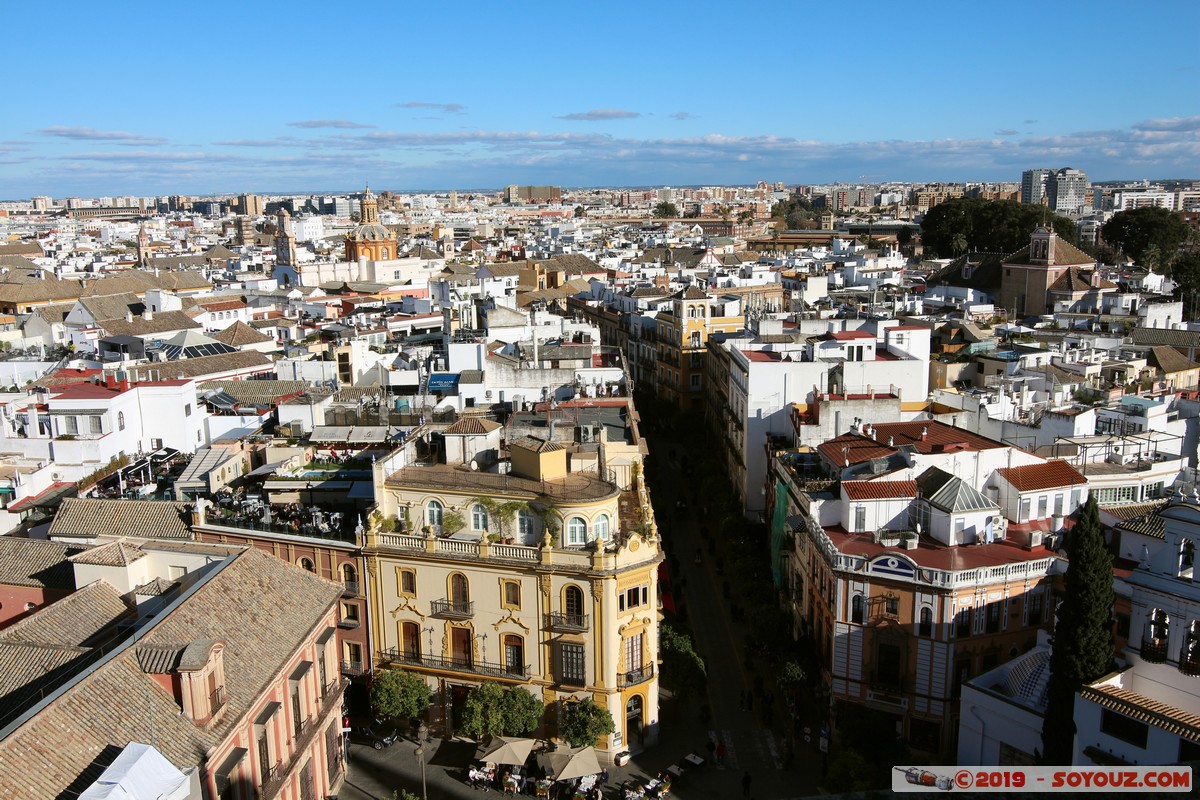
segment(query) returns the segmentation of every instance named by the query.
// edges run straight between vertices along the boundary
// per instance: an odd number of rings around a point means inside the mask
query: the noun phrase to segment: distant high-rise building
[[[1050,206],[1056,213],[1076,214],[1081,213],[1088,204],[1088,178],[1082,170],[1067,167],[1056,170],[1050,183]]]
[[[1022,204],[1038,205],[1045,204],[1048,199],[1048,183],[1054,170],[1038,168],[1024,171],[1022,175],[1021,192],[1021,200]]]
[[[40,196],[32,198],[33,211],[45,211],[50,209],[54,204],[53,198],[48,196]]]
[[[503,202],[508,203],[522,202],[541,203],[558,202],[561,198],[561,188],[557,186],[530,186],[508,185],[504,191]]]
[[[233,212],[248,216],[259,216],[264,213],[262,198],[252,194],[241,194],[233,204]]]
[[[1024,171],[1022,175],[1021,202],[1025,204],[1045,205],[1057,213],[1076,214],[1081,213],[1090,204],[1088,194],[1088,178],[1082,170],[1067,167],[1055,170],[1039,168]]]

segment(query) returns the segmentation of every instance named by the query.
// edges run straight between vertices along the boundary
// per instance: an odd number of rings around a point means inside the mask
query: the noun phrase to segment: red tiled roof
[[[1065,460],[1051,460],[1046,463],[998,469],[997,472],[1009,483],[1020,492],[1069,486],[1086,483],[1087,479]]]
[[[1026,549],[1015,542],[1004,540],[990,544],[967,546],[946,546],[922,536],[916,549],[908,550],[876,544],[871,532],[854,534],[846,532],[841,526],[831,526],[823,529],[835,547],[843,554],[870,559],[880,554],[887,553],[904,557],[925,568],[957,571],[1019,563],[1054,557],[1054,553],[1042,547]]]
[[[239,300],[230,300],[228,301],[220,301],[198,302],[197,304],[202,307],[207,311],[220,311],[238,309],[247,307],[245,303]]]
[[[895,480],[887,481],[858,480],[854,481],[843,481],[841,486],[850,500],[869,500],[915,498],[917,494],[917,485],[915,480]]]
[[[930,420],[913,422],[883,423],[874,426],[873,438],[859,433],[844,434],[818,446],[818,450],[831,463],[840,466],[847,461],[852,465],[893,454],[903,445],[913,445],[922,455],[963,450],[974,451],[1006,447],[1001,443],[975,434],[965,429]],[[886,444],[890,436],[893,443],[890,447]]]
[[[831,334],[830,338],[840,341],[844,341],[862,339],[876,339],[875,335],[866,331],[839,331]]]
[[[120,394],[124,391],[119,385],[112,388],[102,384],[89,384],[74,384],[65,386],[60,389],[52,389],[53,395],[52,400],[75,400],[110,399]]]

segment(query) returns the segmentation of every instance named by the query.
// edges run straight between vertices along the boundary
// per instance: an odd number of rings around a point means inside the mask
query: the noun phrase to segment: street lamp
[[[421,723],[418,729],[418,745],[416,749],[415,754],[421,765],[422,789],[422,794],[423,800],[428,800],[426,781],[426,768],[424,756],[424,744],[427,740],[427,728],[425,724]]]

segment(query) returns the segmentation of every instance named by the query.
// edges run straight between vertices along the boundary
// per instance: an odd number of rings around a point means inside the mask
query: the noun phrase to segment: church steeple
[[[1031,236],[1030,255],[1030,263],[1037,265],[1053,266],[1055,261],[1055,252],[1058,237],[1051,227],[1041,226],[1035,230]]]
[[[137,241],[137,260],[140,268],[144,268],[148,265],[149,257],[149,249],[150,241],[144,225],[140,225]]]
[[[375,196],[371,191],[368,184],[367,184],[360,202],[360,225],[375,224],[379,223],[378,203]]]

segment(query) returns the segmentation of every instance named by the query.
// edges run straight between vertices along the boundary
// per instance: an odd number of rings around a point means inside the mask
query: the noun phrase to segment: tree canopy
[[[1031,234],[1045,220],[1061,238],[1073,244],[1078,243],[1078,231],[1073,221],[1060,215],[1051,214],[1041,205],[1025,205],[1015,201],[991,201],[973,198],[955,198],[938,204],[927,212],[922,222],[922,243],[926,251],[934,253],[939,257],[953,257],[968,251],[978,251],[1011,254],[1029,244]]]
[[[564,709],[562,723],[560,727],[560,734],[573,747],[581,747],[594,744],[599,737],[610,734],[616,729],[610,712],[589,698],[585,699],[567,704]]]
[[[1181,254],[1172,267],[1171,276],[1172,280],[1176,282],[1175,295],[1182,300],[1184,308],[1184,319],[1195,319],[1200,312],[1200,252],[1194,251]]]
[[[480,737],[501,735],[520,736],[533,731],[541,721],[545,705],[528,691],[520,687],[506,688],[495,682],[485,682],[470,690],[464,703],[461,730],[469,735]]]
[[[660,218],[674,218],[679,216],[678,208],[674,203],[667,201],[661,201],[653,208],[653,216]]]
[[[1157,272],[1168,273],[1179,255],[1180,248],[1189,238],[1190,228],[1180,215],[1161,207],[1142,207],[1119,212],[1101,227],[1101,234],[1105,242],[1119,248],[1136,262]]]
[[[1112,623],[1114,599],[1111,555],[1105,547],[1095,498],[1090,496],[1077,522],[1069,534],[1067,550],[1068,568],[1064,582],[1064,596],[1058,607],[1051,654],[1048,699],[1043,728],[1043,762],[1054,765],[1072,763],[1075,727],[1073,719],[1075,693],[1082,686],[1108,673],[1112,669],[1114,649]]]
[[[397,669],[390,669],[377,672],[371,687],[371,703],[379,716],[387,718],[407,717],[412,718],[423,714],[430,704],[430,690],[422,677],[410,671]]]
[[[702,658],[696,653],[691,636],[670,623],[664,622],[659,626],[660,642],[660,653],[662,660],[661,683],[678,698],[686,698],[703,692],[707,682],[706,666]]]
[[[779,201],[772,207],[771,216],[784,221],[789,230],[807,229],[815,227],[818,214],[813,208],[808,198],[801,196]]]

